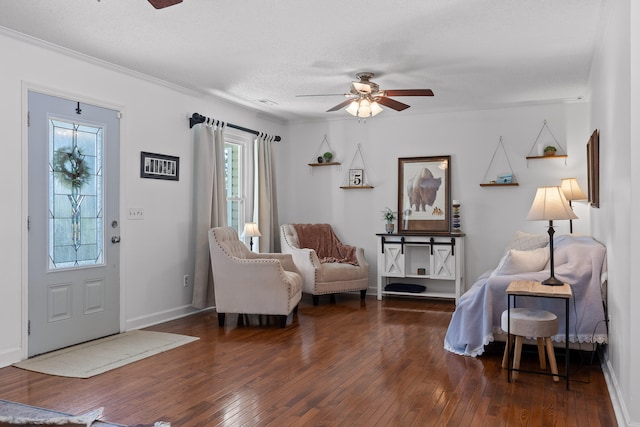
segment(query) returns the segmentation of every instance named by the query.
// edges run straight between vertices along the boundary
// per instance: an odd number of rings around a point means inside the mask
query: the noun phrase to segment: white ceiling
[[[599,43],[610,0],[365,0],[360,2],[344,0],[190,0],[157,11],[145,0],[0,0],[0,26],[187,88],[224,98],[286,120],[336,117],[346,112],[324,112],[345,99],[341,96],[319,97],[295,97],[302,94],[339,94],[348,92],[350,83],[360,71],[372,71],[381,89],[433,89],[435,97],[404,97],[395,99],[413,106],[403,113],[387,109],[382,114],[398,115],[410,112],[491,107],[574,99],[585,97],[591,61]],[[276,105],[266,105],[259,100],[273,101]]]

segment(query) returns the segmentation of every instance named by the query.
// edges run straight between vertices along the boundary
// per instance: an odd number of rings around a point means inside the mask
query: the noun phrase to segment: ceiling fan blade
[[[404,90],[384,90],[386,96],[434,96],[433,90],[429,89],[408,89]]]
[[[171,6],[181,3],[184,0],[148,0],[149,2],[154,8],[159,9],[165,8]]]
[[[312,94],[296,95],[296,97],[313,97],[332,96],[351,96],[348,94],[341,93],[339,94]]]
[[[341,109],[345,107],[351,103],[352,101],[353,103],[353,99],[348,99],[328,110],[326,111],[329,112],[336,111]]]
[[[376,97],[375,99],[378,103],[388,107],[397,111],[401,111],[411,107],[408,105],[400,102],[387,97]]]

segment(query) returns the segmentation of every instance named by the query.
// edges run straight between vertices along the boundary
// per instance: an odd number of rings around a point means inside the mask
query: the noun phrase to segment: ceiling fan
[[[375,73],[367,72],[361,72],[356,75],[358,81],[352,81],[349,93],[343,94],[339,94],[349,98],[326,111],[329,112],[336,111],[348,106],[346,111],[355,116],[360,117],[368,117],[376,115],[383,110],[380,106],[380,104],[400,112],[410,107],[409,105],[390,98],[391,97],[414,96],[434,96],[432,89],[411,89],[389,90],[380,90],[379,85],[371,81]],[[337,94],[330,95],[298,95],[301,96],[332,96]]]
[[[148,0],[151,5],[155,8],[157,9],[161,9],[181,3],[184,0]]]

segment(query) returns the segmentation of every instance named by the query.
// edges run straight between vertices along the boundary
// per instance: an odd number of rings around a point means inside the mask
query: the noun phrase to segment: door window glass
[[[54,270],[103,264],[104,251],[103,186],[103,128],[94,126],[50,118],[49,125],[49,269]]]

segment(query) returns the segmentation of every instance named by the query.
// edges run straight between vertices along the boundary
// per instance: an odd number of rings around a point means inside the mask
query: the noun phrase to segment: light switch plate
[[[143,220],[144,218],[144,209],[142,208],[129,208],[128,213],[128,219],[133,220]]]

